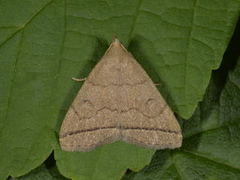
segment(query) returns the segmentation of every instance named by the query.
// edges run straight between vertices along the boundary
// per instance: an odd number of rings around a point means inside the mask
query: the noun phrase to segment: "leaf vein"
[[[37,13],[33,15],[25,24],[10,36],[4,41],[0,44],[0,48],[5,44],[11,39],[19,32],[22,30],[36,18],[41,12],[53,2],[53,0],[52,0],[47,3],[41,8],[36,12]]]
[[[136,11],[134,16],[132,25],[128,36],[128,40],[130,40],[132,36],[134,29],[136,25],[137,20],[139,15],[141,6],[142,4],[142,0],[139,0],[138,4],[137,5]]]

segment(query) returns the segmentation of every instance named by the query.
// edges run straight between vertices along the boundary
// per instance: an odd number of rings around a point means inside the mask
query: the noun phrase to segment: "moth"
[[[155,85],[141,66],[125,48],[118,39],[114,39],[110,46],[105,53],[97,65],[93,69],[85,81],[69,109],[62,124],[59,136],[61,148],[66,151],[89,151],[101,145],[120,140],[148,148],[156,149],[173,148],[181,147],[182,141],[182,136],[181,129],[173,113],[155,86]]]

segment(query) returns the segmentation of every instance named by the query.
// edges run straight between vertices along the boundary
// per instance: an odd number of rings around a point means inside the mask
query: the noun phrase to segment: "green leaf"
[[[56,155],[61,172],[65,175],[76,179],[84,174],[84,178],[89,178],[92,169],[95,165],[93,157],[97,157],[104,162],[118,152],[117,147],[122,150],[125,158],[120,162],[115,160],[101,167],[102,172],[96,171],[100,178],[109,177],[109,174],[100,174],[110,168],[114,172],[114,177],[120,177],[127,168],[142,168],[149,160],[152,153],[123,143],[108,145],[101,150],[97,150],[84,157],[79,153],[70,154],[61,152],[57,147],[58,141],[56,135],[66,112],[81,84],[71,81],[71,77],[86,77],[98,60],[104,53],[112,38],[116,36],[126,45],[143,66],[155,82],[161,84],[160,90],[171,106],[179,115],[185,118],[189,118],[200,100],[201,100],[210,78],[211,70],[217,68],[233,31],[239,11],[239,2],[234,0],[221,0],[217,1],[195,0],[176,1],[160,0],[125,0],[117,1],[111,0],[105,1],[85,0],[38,0],[32,1],[13,0],[9,1],[0,1],[0,137],[0,179],[4,179],[10,176],[20,176],[40,165],[56,146]],[[82,167],[87,161],[90,165],[86,171],[75,170],[76,167]],[[141,161],[132,164],[133,158],[138,158],[141,154]],[[114,162],[120,165],[109,167]],[[133,151],[140,155],[132,156]]]
[[[183,125],[184,139],[183,145],[180,149],[171,151],[167,150],[163,151],[158,151],[155,155],[150,165],[145,168],[141,171],[137,173],[131,173],[122,178],[125,180],[152,180],[159,179],[163,180],[168,179],[211,179],[215,180],[238,179],[240,178],[240,123],[239,119],[240,97],[240,83],[239,79],[240,69],[240,58],[238,64],[233,72],[230,72],[227,82],[222,92],[218,96],[216,84],[212,81],[203,102],[200,103],[191,120],[185,121]]]
[[[238,17],[239,9],[239,2],[226,0],[215,1],[199,0],[173,1],[164,0],[156,1],[143,0],[139,2],[139,6],[135,20],[134,27],[130,37],[133,38],[134,48],[133,52],[137,58],[146,63],[150,64],[157,74],[160,79],[161,89],[167,92],[165,96],[169,95],[168,101],[177,113],[184,118],[189,118],[192,114],[196,107],[198,102],[202,100],[205,91],[209,81],[212,69],[217,69],[222,59],[222,57],[232,33],[233,29],[235,23]],[[231,21],[232,26],[228,26]]]
[[[56,168],[57,167],[49,168],[51,169],[46,168],[46,167],[44,164],[39,167],[33,170],[29,173],[28,174],[18,178],[10,178],[10,180],[67,180],[67,179],[60,175]]]
[[[136,171],[141,169],[144,164],[148,164],[152,155],[153,155],[154,151],[147,149],[143,148],[139,148],[134,145],[128,144],[121,142],[116,142],[114,143],[105,145],[94,150],[90,152],[63,152],[58,148],[55,153],[55,158],[57,162],[60,172],[61,172],[67,177],[78,180],[93,180],[120,179],[124,174],[127,168],[132,169]]]
[[[55,93],[56,83],[57,67],[59,63],[59,54],[61,49],[63,34],[64,10],[62,1],[36,1],[36,4],[30,2],[16,1],[0,1],[0,28],[6,26],[16,26],[15,32],[9,31],[4,35],[9,34],[0,45],[0,113],[0,179],[3,180],[10,175],[14,177],[22,175],[28,172],[41,164],[48,156],[51,152],[56,141],[55,133],[54,133],[56,121],[56,107],[53,102]]]

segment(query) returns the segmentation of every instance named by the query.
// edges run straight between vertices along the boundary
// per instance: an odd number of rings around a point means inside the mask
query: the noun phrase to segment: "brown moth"
[[[110,46],[100,61],[91,72],[85,81],[69,109],[62,124],[59,137],[61,148],[66,151],[89,151],[103,144],[111,143],[115,141],[119,140],[145,147],[154,149],[175,148],[180,147],[182,143],[182,138],[181,129],[173,113],[147,74],[130,53],[123,46],[118,39],[114,39]]]

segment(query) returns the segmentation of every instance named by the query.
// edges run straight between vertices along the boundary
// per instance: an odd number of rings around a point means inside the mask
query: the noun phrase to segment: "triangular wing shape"
[[[130,143],[138,144],[142,146],[156,149],[180,147],[182,142],[181,130],[179,125],[172,112],[158,91],[154,84],[142,68],[133,57],[122,45],[116,38],[100,61],[92,71],[80,90],[77,96],[71,106],[63,122],[60,132],[60,143],[63,150],[70,151],[88,151],[102,144],[109,143],[120,139]]]

